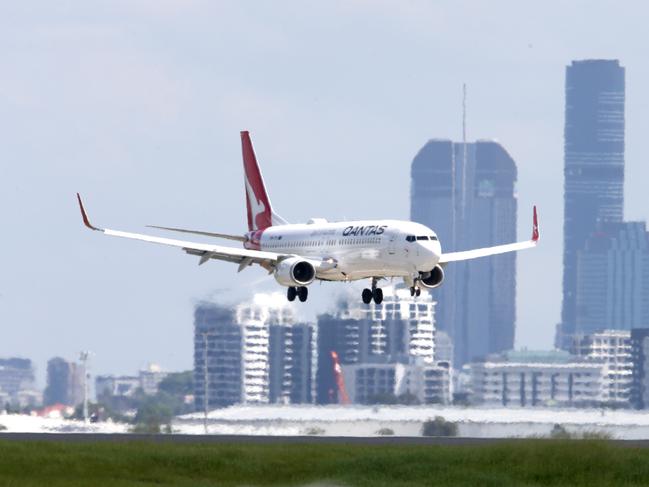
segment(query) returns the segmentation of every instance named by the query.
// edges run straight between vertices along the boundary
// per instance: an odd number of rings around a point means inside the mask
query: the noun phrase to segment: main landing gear
[[[362,299],[363,303],[368,304],[373,300],[377,304],[381,304],[383,300],[383,293],[382,289],[377,287],[377,279],[373,277],[372,282],[372,288],[370,289],[367,288],[362,291]]]
[[[411,296],[414,296],[419,297],[421,293],[421,289],[418,287],[414,287],[414,286],[410,288],[410,292]]]
[[[293,302],[297,296],[301,302],[305,302],[308,297],[308,288],[304,286],[298,287],[288,287],[287,292],[287,297],[288,301]]]

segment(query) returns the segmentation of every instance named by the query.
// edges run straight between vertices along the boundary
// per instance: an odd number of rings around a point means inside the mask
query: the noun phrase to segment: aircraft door
[[[397,241],[396,243],[397,237],[397,233],[393,231],[390,234],[388,242],[388,251],[387,249],[388,256],[392,257],[396,255],[396,249]]]

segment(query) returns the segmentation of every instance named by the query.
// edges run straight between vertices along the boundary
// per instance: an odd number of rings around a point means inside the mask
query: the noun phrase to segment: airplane
[[[306,302],[308,295],[308,286],[315,281],[353,281],[370,278],[371,286],[362,290],[361,297],[364,304],[383,302],[383,293],[377,282],[382,279],[401,278],[410,290],[411,296],[420,296],[421,288],[432,289],[441,285],[444,279],[444,267],[450,263],[533,248],[539,242],[539,229],[536,205],[533,209],[533,232],[530,240],[464,251],[444,253],[436,233],[424,225],[410,221],[390,220],[369,220],[330,222],[321,218],[313,218],[302,224],[290,224],[273,210],[255,154],[249,133],[242,130],[241,134],[248,231],[243,236],[171,227],[149,226],[160,230],[211,237],[240,242],[243,248],[200,243],[108,229],[100,228],[91,224],[79,193],[77,197],[83,222],[89,229],[111,236],[138,240],[180,248],[188,254],[199,257],[199,266],[212,259],[236,263],[239,272],[255,264],[262,267],[287,289],[287,300]]]

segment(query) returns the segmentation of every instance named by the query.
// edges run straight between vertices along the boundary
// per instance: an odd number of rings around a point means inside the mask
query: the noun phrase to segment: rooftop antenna
[[[466,106],[467,92],[466,83],[463,83],[463,90],[462,113],[462,134],[463,150],[462,173],[462,181],[461,196],[462,198],[461,215],[463,222],[465,218],[466,206],[466,179],[467,157],[466,123]]]

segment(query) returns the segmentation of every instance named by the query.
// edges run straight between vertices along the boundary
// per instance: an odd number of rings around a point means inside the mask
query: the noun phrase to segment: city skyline
[[[0,123],[6,136],[6,164],[2,165],[0,201],[9,231],[0,262],[0,320],[9,329],[0,346],[0,356],[26,356],[34,361],[42,385],[46,360],[55,355],[74,358],[80,349],[94,351],[93,372],[127,373],[155,360],[171,371],[191,368],[191,341],[187,332],[194,302],[223,289],[239,288],[233,300],[264,288],[264,274],[247,271],[233,278],[221,265],[198,268],[173,253],[100,242],[82,232],[72,195],[83,189],[99,221],[124,221],[135,231],[146,224],[187,224],[199,228],[237,231],[244,226],[244,217],[237,132],[247,128],[255,134],[270,186],[281,189],[272,202],[293,222],[319,215],[334,219],[392,212],[395,217],[407,217],[408,165],[418,147],[431,137],[460,138],[461,84],[468,84],[468,140],[498,138],[519,163],[518,192],[521,212],[536,202],[541,211],[545,241],[533,255],[518,257],[518,346],[536,344],[549,349],[560,312],[561,278],[563,68],[574,59],[620,59],[627,70],[626,219],[649,219],[643,193],[646,120],[648,69],[636,35],[645,31],[639,14],[619,9],[613,2],[589,6],[589,22],[574,23],[584,5],[546,5],[530,8],[510,1],[472,7],[473,16],[466,17],[466,6],[442,3],[431,6],[416,2],[403,9],[357,3],[320,6],[307,13],[296,4],[290,10],[299,22],[280,23],[286,11],[261,6],[249,7],[224,3],[220,8],[180,2],[136,6],[121,4],[96,12],[79,4],[63,8],[41,3],[7,6],[0,31],[7,54],[2,57],[4,77],[0,91],[5,107]],[[291,187],[308,180],[312,201],[296,205]],[[324,293],[309,310],[315,316],[333,297]],[[338,187],[341,173],[354,182],[331,198],[331,188]],[[460,33],[469,27],[485,40],[478,45]],[[230,26],[244,19],[249,29],[244,37]],[[527,233],[527,219],[520,219],[519,234]],[[146,358],[141,355],[141,343],[148,345]],[[45,241],[48,255],[41,257]]]

